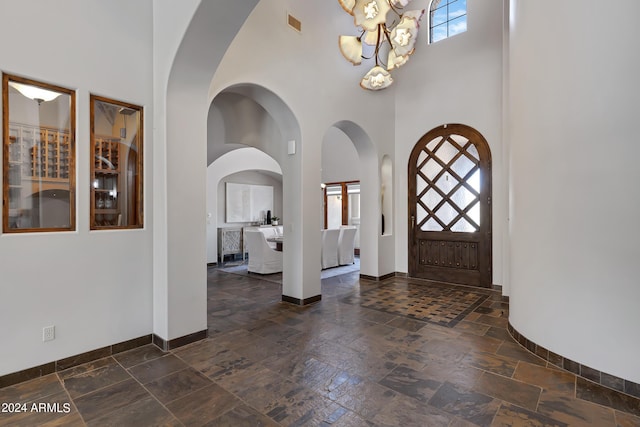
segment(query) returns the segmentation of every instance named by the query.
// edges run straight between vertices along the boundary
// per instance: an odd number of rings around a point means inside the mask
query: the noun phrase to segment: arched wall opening
[[[371,139],[361,126],[351,121],[339,121],[326,131],[324,137],[325,139],[334,135],[337,130],[346,136],[345,140],[353,144],[359,160],[359,169],[361,216],[360,221],[360,268],[361,276],[376,278],[393,271],[393,259],[389,266],[381,265],[379,253],[380,219],[380,180],[377,151]],[[384,270],[389,267],[389,271]]]
[[[264,175],[279,183],[279,188],[275,189],[276,182],[273,183],[275,194],[280,194],[280,197],[275,197],[274,206],[283,206],[282,197],[282,170],[275,160],[263,152],[253,147],[236,148],[224,154],[211,163],[207,169],[207,263],[217,263],[218,257],[217,228],[227,226],[224,216],[221,216],[224,211],[224,191],[221,195],[221,184],[229,177],[234,177],[241,173],[249,171]],[[267,178],[255,180],[250,178],[251,183],[267,183]],[[239,182],[237,178],[231,181]],[[245,183],[246,179],[239,179]]]
[[[281,97],[264,87],[250,83],[242,83],[225,88],[215,95],[211,104],[208,117],[207,157],[215,174],[220,174],[216,170],[221,160],[227,165],[226,156],[234,154],[236,171],[256,169],[269,170],[282,176],[282,211],[273,213],[283,219],[285,241],[283,247],[283,299],[291,298],[298,300],[303,293],[303,281],[295,279],[302,276],[300,257],[302,237],[300,231],[292,225],[302,216],[298,194],[302,192],[300,176],[301,172],[300,160],[291,146],[300,145],[301,139],[300,127],[293,113]],[[210,203],[216,193],[215,200],[220,199],[217,195],[217,183],[215,189],[208,183],[208,195]],[[212,228],[210,223],[207,234],[208,247],[212,246]],[[261,158],[256,151],[265,153]]]
[[[159,71],[155,82],[155,112],[157,122],[167,124],[154,129],[153,172],[153,208],[152,212],[154,249],[153,254],[153,330],[156,343],[169,350],[175,342],[188,342],[205,337],[207,328],[206,299],[206,215],[207,132],[206,119],[211,100],[207,96],[212,79],[230,44],[259,0],[252,0],[230,3],[217,0],[197,3],[178,47],[172,41],[159,36],[153,47]],[[170,5],[160,5],[157,15],[161,22],[174,22]],[[167,75],[164,66],[171,70]]]

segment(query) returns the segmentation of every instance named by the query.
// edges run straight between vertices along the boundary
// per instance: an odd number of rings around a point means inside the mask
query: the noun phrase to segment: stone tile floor
[[[23,426],[193,426],[451,426],[640,426],[640,401],[617,394],[550,365],[518,346],[507,333],[508,303],[497,292],[458,287],[437,297],[451,301],[431,301],[427,307],[437,306],[438,319],[417,318],[415,309],[429,284],[396,277],[380,282],[358,279],[358,272],[322,279],[323,301],[306,308],[282,303],[280,285],[261,277],[232,274],[209,268],[208,291],[209,339],[164,353],[152,344],[0,390],[0,402],[58,404],[59,412],[0,413],[0,425]],[[464,299],[464,288],[483,297],[468,299],[475,308],[460,319],[460,298]],[[372,297],[389,298],[396,288],[399,294],[389,305]],[[459,311],[447,314],[447,306]],[[594,402],[613,402],[608,407]],[[445,326],[435,324],[446,318]]]

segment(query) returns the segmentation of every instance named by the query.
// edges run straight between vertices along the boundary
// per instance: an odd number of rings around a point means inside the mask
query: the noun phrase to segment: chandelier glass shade
[[[339,47],[343,56],[354,65],[360,65],[364,59],[374,59],[375,65],[365,74],[360,83],[361,88],[372,90],[379,90],[389,87],[393,82],[390,71],[405,64],[414,51],[418,33],[420,21],[424,13],[424,9],[404,11],[404,7],[412,0],[338,0],[343,9],[353,16],[355,26],[361,30],[360,35],[355,36],[345,35],[339,36]]]

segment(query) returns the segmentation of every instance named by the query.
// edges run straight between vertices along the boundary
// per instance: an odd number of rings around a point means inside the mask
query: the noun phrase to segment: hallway
[[[566,371],[556,369],[521,348],[507,333],[508,302],[495,291],[455,286],[433,285],[397,277],[378,282],[359,279],[357,272],[322,280],[323,301],[303,308],[280,302],[280,286],[255,276],[233,275],[211,267],[208,272],[208,294],[209,338],[167,353],[149,345],[0,390],[0,402],[37,402],[70,404],[70,413],[0,413],[0,425],[131,426],[183,425],[240,426],[513,426],[524,425],[547,426],[585,425],[604,426],[640,426],[640,400],[594,385]],[[616,409],[590,402],[615,401]]]

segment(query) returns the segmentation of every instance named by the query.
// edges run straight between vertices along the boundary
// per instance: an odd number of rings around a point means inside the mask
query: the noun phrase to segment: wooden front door
[[[408,230],[409,276],[414,277],[490,288],[492,283],[491,266],[491,156],[487,141],[475,129],[459,124],[449,124],[433,129],[420,139],[411,153],[408,170],[409,183],[408,187]]]

